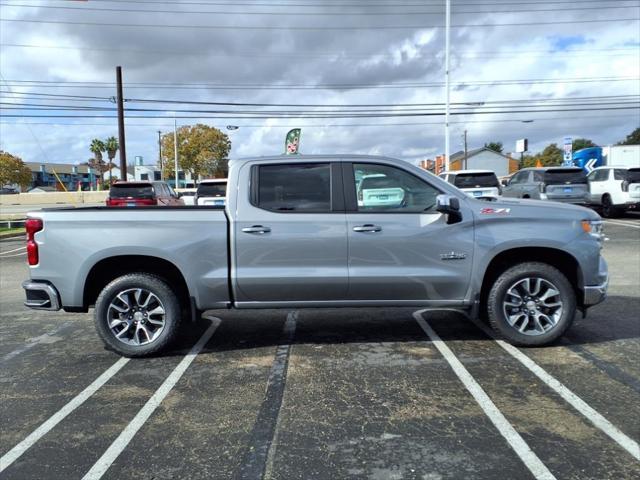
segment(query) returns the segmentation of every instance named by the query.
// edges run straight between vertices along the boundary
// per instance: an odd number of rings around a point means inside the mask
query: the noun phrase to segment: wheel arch
[[[515,247],[500,252],[494,256],[487,266],[484,273],[481,287],[480,300],[481,308],[485,308],[490,289],[495,281],[505,270],[514,265],[526,262],[539,262],[551,265],[565,275],[572,286],[576,295],[576,301],[579,306],[583,306],[583,292],[580,287],[583,283],[583,278],[581,269],[578,260],[571,254],[563,250],[551,247]]]
[[[191,298],[188,286],[184,276],[178,267],[167,259],[145,255],[119,255],[105,258],[100,260],[90,269],[84,282],[83,295],[83,308],[86,309],[94,304],[101,290],[114,279],[126,274],[139,272],[155,275],[161,278],[173,288],[183,307],[188,309],[191,305]]]

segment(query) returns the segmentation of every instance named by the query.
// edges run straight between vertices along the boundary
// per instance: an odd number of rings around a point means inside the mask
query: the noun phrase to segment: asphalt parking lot
[[[20,284],[28,275],[21,239],[0,242],[0,478],[211,479],[451,479],[640,479],[640,260],[640,216],[607,221],[605,255],[612,274],[608,300],[577,320],[562,342],[547,348],[515,349],[493,339],[481,327],[452,312],[417,312],[413,309],[351,309],[283,311],[212,311],[186,334],[173,352],[160,358],[125,360],[104,349],[94,331],[91,315],[26,311]]]

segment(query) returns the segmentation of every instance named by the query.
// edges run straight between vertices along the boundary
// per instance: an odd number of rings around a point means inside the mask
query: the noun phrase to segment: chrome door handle
[[[370,224],[364,224],[366,225],[357,226],[353,228],[354,233],[355,232],[370,233],[380,232],[382,229],[382,227],[376,225]]]
[[[266,227],[259,225],[255,225],[251,227],[242,228],[242,232],[246,233],[257,234],[263,234],[271,232],[271,231],[270,227]]]

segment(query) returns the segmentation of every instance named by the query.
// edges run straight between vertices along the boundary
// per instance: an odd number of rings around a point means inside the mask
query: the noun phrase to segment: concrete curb
[[[16,238],[21,237],[23,237],[27,234],[24,232],[15,232],[17,233],[0,234],[0,241]]]

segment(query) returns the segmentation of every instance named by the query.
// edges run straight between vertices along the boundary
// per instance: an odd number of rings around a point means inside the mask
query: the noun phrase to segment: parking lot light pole
[[[175,173],[174,178],[175,176],[175,188],[178,188],[178,146],[177,125],[177,121],[174,115],[174,151]]]
[[[450,65],[450,19],[451,15],[450,6],[450,0],[446,0],[445,25],[445,83],[446,95],[445,118],[445,154],[444,163],[445,171],[449,171],[450,144],[449,139],[450,101],[450,77],[449,73]]]
[[[163,180],[163,170],[162,151],[161,132],[162,131],[158,130],[158,141],[159,153],[158,164],[161,171],[160,179]]]
[[[120,160],[121,180],[127,182],[127,163],[126,156],[125,133],[124,119],[123,102],[122,70],[120,65],[116,67],[117,99],[118,135],[119,151]]]

